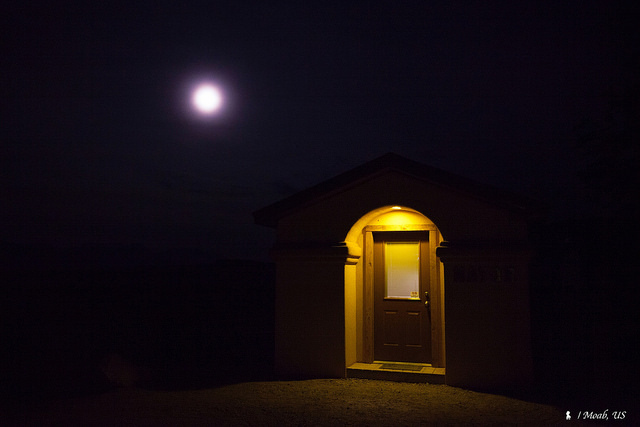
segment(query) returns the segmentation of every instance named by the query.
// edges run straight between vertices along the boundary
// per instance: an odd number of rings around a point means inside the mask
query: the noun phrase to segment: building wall
[[[279,374],[289,377],[328,377],[337,378],[345,376],[345,322],[344,303],[345,299],[344,280],[344,258],[339,254],[331,254],[330,248],[326,251],[292,248],[275,253],[276,263],[276,293],[275,368]]]
[[[512,390],[530,386],[533,380],[531,345],[528,271],[529,253],[520,247],[505,251],[487,247],[462,250],[451,247],[438,252],[445,265],[445,301],[446,325],[445,329],[447,357],[446,384],[456,386],[495,390]]]

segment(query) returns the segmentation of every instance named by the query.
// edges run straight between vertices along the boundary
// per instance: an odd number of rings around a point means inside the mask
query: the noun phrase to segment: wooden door
[[[399,232],[373,232],[374,248],[373,270],[374,276],[374,359],[382,361],[399,361],[425,363],[432,363],[431,337],[430,300],[429,246],[429,231],[403,231]]]

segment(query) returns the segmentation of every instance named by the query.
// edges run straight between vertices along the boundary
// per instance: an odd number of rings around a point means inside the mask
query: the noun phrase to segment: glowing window
[[[419,242],[385,242],[385,298],[419,299],[419,272],[420,268],[419,251]]]

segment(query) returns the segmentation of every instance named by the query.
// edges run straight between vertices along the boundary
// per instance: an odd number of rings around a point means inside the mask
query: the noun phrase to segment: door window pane
[[[419,299],[419,242],[385,242],[385,297],[390,298]]]

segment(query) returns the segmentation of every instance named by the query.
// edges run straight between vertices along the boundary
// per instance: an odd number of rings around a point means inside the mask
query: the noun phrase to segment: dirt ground
[[[118,389],[94,396],[62,399],[39,404],[33,407],[16,410],[10,422],[16,425],[114,425],[137,426],[172,425],[179,426],[218,425],[320,425],[324,426],[449,425],[545,425],[566,424],[564,409],[502,396],[475,392],[443,385],[417,384],[355,379],[326,379],[319,380],[248,382],[201,390],[163,391],[132,388]]]

